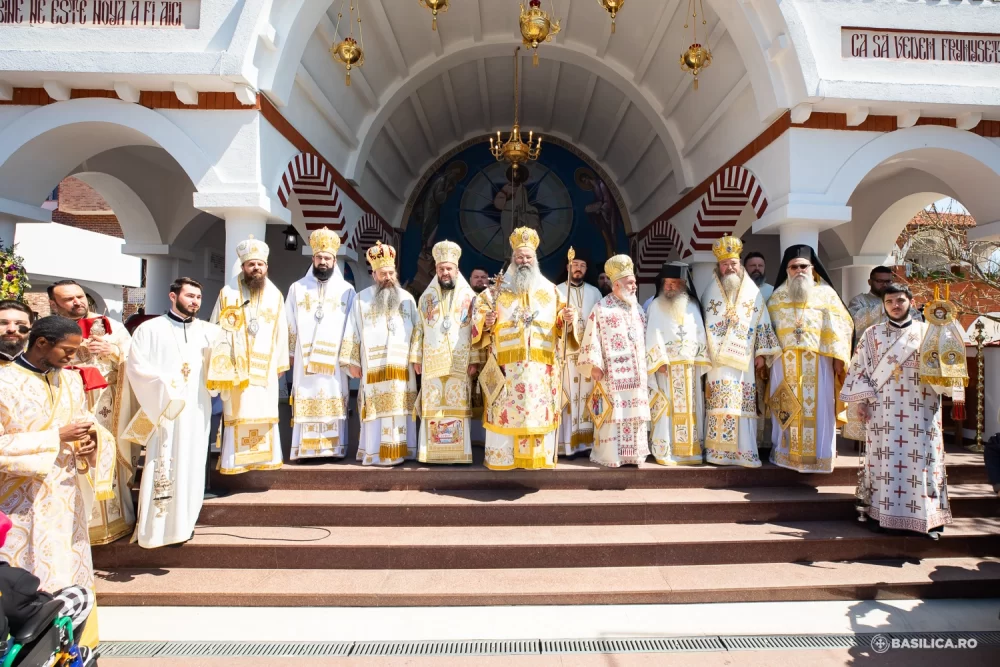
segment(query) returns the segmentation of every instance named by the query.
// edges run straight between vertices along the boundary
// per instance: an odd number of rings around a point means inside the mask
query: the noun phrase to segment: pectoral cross
[[[181,367],[180,371],[184,379],[185,383],[187,382],[191,371],[191,369],[188,363],[184,362]]]

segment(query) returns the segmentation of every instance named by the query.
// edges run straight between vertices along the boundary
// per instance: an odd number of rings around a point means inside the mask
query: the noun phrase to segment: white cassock
[[[567,456],[591,449],[594,439],[593,424],[586,408],[587,400],[593,390],[593,381],[589,374],[582,374],[577,365],[579,350],[567,351],[567,367],[563,372],[564,393],[569,399],[569,404],[563,411],[559,428],[559,454]],[[563,302],[576,309],[577,317],[575,331],[583,332],[593,307],[602,299],[599,289],[586,283],[576,286],[565,283],[557,284],[557,289]]]
[[[141,411],[130,424],[125,436],[148,434],[143,443],[146,449],[145,464],[140,486],[136,538],[141,547],[150,548],[187,541],[191,536],[202,507],[211,416],[211,397],[207,388],[207,354],[219,331],[218,326],[196,319],[185,323],[175,316],[165,315],[146,322],[135,331],[126,370]]]
[[[310,265],[305,276],[290,287],[285,304],[289,330],[289,342],[294,354],[293,384],[291,400],[293,429],[290,458],[334,457],[343,458],[347,451],[348,374],[339,367],[339,353],[350,311],[356,295],[354,288],[345,281],[338,263],[332,276],[324,284],[317,280]]]
[[[359,293],[350,313],[340,353],[340,365],[361,367],[362,374],[358,397],[360,409],[361,431],[357,458],[364,465],[394,465],[416,457],[417,429],[412,415],[417,392],[415,374],[408,361],[412,331],[418,320],[416,301],[408,292],[398,287],[401,302],[397,310],[387,315],[376,311],[374,302],[378,287],[374,285]]]
[[[755,363],[758,356],[767,360],[779,354],[781,350],[771,324],[770,316],[759,288],[745,272],[738,293],[732,298],[726,294],[717,273],[707,288],[702,300],[709,352],[713,365],[706,378],[706,461],[713,464],[761,467],[757,444],[758,420],[757,409]]]
[[[222,290],[210,320],[220,325],[222,330],[213,346],[209,383],[209,389],[218,389],[223,400],[223,431],[220,470],[221,474],[239,474],[251,470],[275,470],[283,466],[278,423],[279,378],[289,367],[288,327],[283,296],[268,278],[261,294],[252,296],[237,277],[237,287],[226,286]],[[251,335],[250,328],[256,329],[256,335]]]
[[[689,298],[682,318],[676,318],[661,298],[655,298],[649,307],[646,335],[646,362],[647,366],[650,410],[651,452],[660,465],[700,465],[703,459],[702,450],[704,438],[704,395],[702,391],[702,378],[711,368],[702,314],[698,301]]]

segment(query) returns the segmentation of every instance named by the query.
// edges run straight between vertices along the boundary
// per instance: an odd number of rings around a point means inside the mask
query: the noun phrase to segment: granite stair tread
[[[722,489],[672,488],[596,489],[539,489],[528,492],[514,489],[482,490],[395,490],[385,491],[294,489],[272,489],[241,492],[205,501],[205,507],[228,506],[258,507],[264,505],[331,505],[340,507],[365,506],[441,505],[445,506],[464,505],[484,506],[501,504],[554,506],[561,505],[678,503],[683,504],[749,502],[801,501],[816,502],[854,499],[854,486],[804,486],[754,487]],[[949,498],[996,498],[990,484],[949,484]]]
[[[782,600],[857,599],[863,593],[876,598],[938,597],[960,589],[968,596],[996,596],[1000,590],[1000,558],[929,558],[921,561],[887,560],[852,562],[766,563],[748,565],[685,565],[642,567],[593,567],[561,568],[364,570],[163,568],[98,570],[97,591],[102,605],[222,606],[402,606],[449,605],[647,603]]]
[[[230,527],[199,526],[188,545],[235,545],[278,546],[288,544],[290,540],[300,544],[306,539],[312,546],[472,546],[606,544],[735,542],[862,538],[875,540],[879,537],[857,522],[835,521],[803,521],[778,523],[686,524],[634,524],[603,526],[414,526],[392,527],[317,526],[275,527],[248,526]],[[1000,517],[957,518],[946,528],[944,536],[1000,535]]]

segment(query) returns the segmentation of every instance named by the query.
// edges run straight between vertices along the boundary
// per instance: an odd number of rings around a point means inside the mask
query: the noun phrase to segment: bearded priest
[[[559,454],[567,456],[592,449],[594,436],[593,425],[587,410],[587,400],[593,390],[593,382],[589,373],[582,373],[577,367],[578,351],[567,352],[566,367],[562,372],[563,388],[568,404],[562,412],[559,430]],[[574,253],[567,265],[567,281],[557,286],[562,301],[573,306],[577,318],[573,330],[583,332],[590,313],[603,296],[598,289],[584,281],[587,270],[587,259]]]
[[[607,260],[604,267],[614,290],[596,305],[588,319],[578,359],[579,369],[592,377],[596,387],[587,404],[596,428],[595,444],[591,452],[591,461],[607,467],[642,464],[649,455],[647,423],[650,419],[644,333],[646,328],[645,316],[636,298],[637,283],[631,258],[627,255],[616,255]]]
[[[153,318],[136,329],[126,369],[141,408],[126,429],[124,437],[145,447],[145,462],[140,484],[136,539],[142,548],[151,548],[185,542],[191,538],[202,507],[205,486],[206,464],[212,409],[207,383],[206,353],[217,336],[219,327],[196,318],[202,304],[202,286],[191,278],[176,278],[169,288],[170,309],[165,315]]]
[[[396,250],[379,242],[365,253],[377,283],[359,293],[349,316],[339,361],[353,377],[361,380],[358,396],[360,407],[361,432],[357,458],[364,465],[392,466],[416,457],[416,430],[413,415],[416,392],[416,377],[408,362],[412,332],[418,324],[417,308],[413,297],[399,286],[396,270]]]
[[[663,264],[657,279],[660,293],[651,301],[647,315],[646,344],[651,437],[651,452],[660,465],[695,465],[703,462],[704,420],[705,410],[701,379],[711,367],[701,306],[692,284],[689,266],[682,264]]]
[[[720,465],[735,465],[745,467],[761,467],[757,446],[757,409],[755,372],[763,373],[781,351],[760,289],[741,265],[742,242],[733,236],[723,236],[713,244],[713,252],[718,262],[713,279],[705,289],[703,308],[712,368],[706,377],[706,462]]]
[[[276,470],[283,464],[278,425],[279,376],[289,369],[288,328],[284,300],[280,291],[267,277],[269,249],[265,243],[251,236],[237,245],[238,264],[233,269],[232,283],[221,290],[210,320],[223,328],[213,345],[207,386],[211,390],[218,390],[223,400],[223,431],[220,470],[221,474],[239,474],[251,470]]]
[[[847,308],[832,286],[827,273],[810,245],[793,245],[784,253],[775,290],[767,305],[782,349],[781,357],[770,368],[770,400],[773,420],[771,463],[802,472],[833,473],[836,448],[837,401],[851,352],[853,323]]]
[[[292,394],[290,398],[293,428],[290,456],[291,460],[320,457],[344,458],[348,444],[347,422],[349,391],[347,374],[339,368],[339,352],[350,310],[356,295],[354,288],[345,280],[337,263],[337,255],[341,242],[339,234],[324,227],[311,233],[309,239],[312,255],[312,263],[305,276],[290,287],[285,304],[289,330],[289,344],[294,356]]]
[[[131,532],[135,522],[131,493],[127,486],[132,474],[132,465],[138,457],[138,446],[134,453],[131,443],[120,437],[132,417],[135,407],[127,376],[124,369],[131,343],[131,337],[121,322],[89,311],[87,296],[82,287],[72,280],[63,280],[47,288],[51,313],[75,320],[82,330],[83,342],[78,348],[71,367],[79,370],[83,378],[88,407],[100,424],[117,438],[118,454],[115,470],[114,497],[94,504],[94,511],[90,521],[90,537],[92,545],[100,545],[112,542]]]
[[[523,226],[514,230],[509,239],[513,252],[513,263],[504,276],[478,295],[473,308],[472,344],[484,355],[485,365],[479,377],[484,397],[485,464],[488,469],[498,470],[555,468],[561,385],[557,362],[557,344],[566,328],[568,349],[577,349],[581,333],[574,326],[576,316],[571,306],[564,307],[555,286],[541,275],[538,268],[536,251],[540,241],[537,231]]]
[[[480,352],[473,357],[471,347],[471,306],[476,294],[459,271],[458,264],[462,252],[459,244],[446,240],[433,245],[432,255],[436,265],[436,275],[418,301],[419,320],[413,331],[409,360],[417,374],[423,374],[417,409],[421,418],[417,459],[422,463],[471,463],[471,379],[478,371],[476,360]]]

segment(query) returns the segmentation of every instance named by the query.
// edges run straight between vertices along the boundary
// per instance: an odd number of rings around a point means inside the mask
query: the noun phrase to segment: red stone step
[[[856,517],[853,486],[790,486],[786,487],[751,487],[743,489],[637,488],[617,490],[542,489],[538,490],[396,491],[288,490],[248,491],[206,501],[198,523],[208,526],[449,526],[645,524],[666,523],[722,523],[756,521],[852,520]],[[951,484],[948,489],[955,517],[984,517],[1000,515],[1000,502],[988,484]]]
[[[649,461],[638,467],[604,468],[590,462],[586,455],[560,459],[555,470],[537,470],[490,471],[482,466],[482,450],[474,447],[474,463],[470,465],[433,466],[411,462],[388,468],[365,467],[352,460],[333,462],[320,461],[286,465],[278,471],[256,471],[234,476],[213,475],[213,485],[236,491],[271,489],[290,490],[442,490],[581,489],[603,490],[653,488],[685,488],[708,489],[793,486],[855,486],[857,479],[858,458],[849,445],[842,449],[831,474],[804,474],[767,464],[758,469],[706,465],[666,467]],[[959,450],[945,454],[950,484],[985,484],[987,480],[981,456]]]
[[[93,549],[95,567],[108,569],[153,567],[364,570],[369,569],[435,569],[613,567],[858,560],[898,558],[932,558],[979,557],[1000,554],[1000,518],[959,518],[937,542],[920,535],[889,535],[872,533],[856,521],[819,521],[764,523],[719,523],[577,526],[358,527],[279,527],[199,526],[192,540],[180,547],[146,551],[124,540]]]
[[[858,562],[767,563],[748,565],[678,565],[658,567],[600,567],[564,568],[377,570],[309,569],[118,569],[98,571],[97,592],[100,606],[399,606],[677,603],[937,598],[975,598],[1000,597],[1000,558],[927,558],[921,561],[889,560]]]

